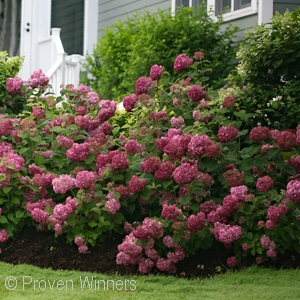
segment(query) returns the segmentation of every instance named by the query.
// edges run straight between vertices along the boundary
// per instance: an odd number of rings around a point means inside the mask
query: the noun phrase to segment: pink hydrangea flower
[[[198,214],[196,215],[190,215],[188,218],[188,228],[191,232],[195,233],[198,231],[203,229],[205,225],[206,217],[204,212],[198,212]]]
[[[198,85],[193,85],[188,89],[187,94],[189,98],[192,102],[199,102],[203,99],[204,99],[206,95],[206,91],[204,91],[202,87]]]
[[[1,229],[3,230],[0,230],[0,242],[5,243],[9,238],[8,233],[5,229]]]
[[[89,155],[89,147],[88,143],[85,142],[81,144],[75,143],[73,143],[72,147],[66,151],[66,156],[71,160],[75,162],[79,162],[83,161],[87,159]]]
[[[143,94],[144,93],[149,92],[152,86],[152,79],[149,77],[140,77],[136,82],[135,88],[136,90],[136,94],[139,95]]]
[[[138,101],[138,96],[135,94],[131,94],[129,95],[124,97],[123,100],[123,105],[125,109],[127,112],[131,112],[134,107],[136,102]]]
[[[49,81],[49,78],[43,73],[41,69],[38,69],[33,72],[28,80],[28,85],[33,88],[38,88],[36,87],[47,85]]]
[[[36,117],[38,119],[40,119],[45,118],[46,114],[44,109],[43,109],[38,106],[34,106],[33,108],[32,106],[32,115]]]
[[[196,60],[200,60],[204,58],[204,53],[200,51],[196,51],[194,54],[193,58]]]
[[[0,121],[0,136],[10,136],[8,135],[12,134],[14,127],[13,129],[13,124],[11,120],[10,119],[6,120]]]
[[[177,204],[169,205],[165,205],[167,204],[163,205],[161,216],[166,219],[169,220],[174,220],[178,217],[176,216],[182,215],[182,210],[175,205]]]
[[[163,71],[163,67],[156,64],[152,66],[150,70],[150,76],[152,80],[156,80],[162,76]]]
[[[176,168],[172,174],[175,182],[178,184],[189,183],[196,179],[198,174],[198,168],[196,165],[192,165],[188,163],[183,163],[183,164]]]
[[[132,232],[133,236],[138,239],[141,240],[142,240],[146,239],[149,235],[148,229],[144,226],[137,226]]]
[[[190,141],[188,145],[188,151],[193,157],[198,158],[204,155],[207,148],[208,147],[212,144],[212,142],[209,136],[205,134],[201,135],[196,134],[192,136]]]
[[[237,137],[238,131],[238,129],[231,125],[228,126],[223,126],[219,129],[218,134],[218,139],[221,143],[225,143],[230,141]]]
[[[152,156],[150,157],[141,163],[141,170],[146,173],[151,174],[153,174],[158,168],[161,162],[160,158],[156,156]]]
[[[242,229],[240,226],[236,225],[231,226],[217,222],[217,223],[214,224],[214,229],[211,230],[217,241],[219,241],[226,245],[228,245],[232,243],[234,241],[239,239],[242,234]]]
[[[146,217],[143,221],[143,226],[145,226],[147,228],[149,235],[150,236],[155,239],[158,239],[162,237],[164,232],[163,227],[163,223],[154,219],[152,219],[148,217]]]
[[[296,142],[296,135],[293,133],[287,130],[283,130],[285,131],[278,132],[277,134],[273,134],[273,138],[279,147],[280,148],[284,151],[288,151],[295,147],[297,143]]]
[[[130,162],[129,162],[127,154],[124,152],[120,151],[113,155],[111,159],[111,163],[112,167],[116,170],[123,170],[128,168]]]
[[[138,176],[134,175],[133,175],[128,184],[130,192],[132,192],[134,194],[141,192],[147,184],[147,180],[143,178],[139,178]]]
[[[227,259],[227,263],[228,267],[234,268],[233,267],[237,266],[238,262],[236,258],[237,257],[231,256],[233,257],[230,257]]]
[[[76,187],[84,189],[90,189],[95,182],[97,177],[96,173],[92,171],[88,171],[84,170],[77,173],[76,176],[75,183]]]
[[[37,207],[35,208],[30,212],[32,217],[35,221],[39,223],[44,224],[47,222],[49,215],[50,214],[46,211]]]
[[[257,179],[256,186],[257,190],[261,192],[267,192],[273,187],[274,183],[271,177],[267,175],[262,177],[261,177]]]
[[[249,136],[251,138],[249,139],[255,142],[259,142],[264,141],[270,139],[271,139],[271,133],[269,129],[269,128],[262,126],[258,126],[251,129]]]
[[[152,261],[152,260],[148,258],[149,259],[142,259],[140,260],[138,269],[140,273],[145,274],[147,274],[151,272],[151,271],[155,265],[154,261]]]
[[[185,122],[182,116],[178,116],[180,117],[175,118],[177,117],[172,117],[170,121],[172,127],[177,128],[179,128],[185,125]]]
[[[164,239],[162,240],[164,245],[169,248],[174,248],[175,246],[175,244],[173,238],[170,236],[166,236],[162,238]]]
[[[185,54],[181,54],[177,56],[174,63],[174,71],[178,73],[182,71],[188,67],[193,64],[193,59],[192,59]]]
[[[108,197],[106,203],[105,202],[105,206],[108,210],[108,213],[113,215],[117,213],[120,210],[121,206],[120,201],[113,197]]]
[[[57,142],[61,144],[62,145],[67,148],[71,148],[73,146],[74,142],[75,141],[69,138],[61,135],[58,135],[56,138]]]
[[[296,203],[300,203],[300,180],[296,180],[296,179],[288,182],[286,190],[286,195],[289,200]]]
[[[74,243],[78,246],[84,245],[84,240],[80,235],[78,238],[77,236],[74,240]]]
[[[233,94],[226,96],[223,101],[222,106],[224,108],[228,108],[226,109],[233,107],[234,107],[236,98],[237,98],[237,96]]]
[[[112,117],[113,117],[116,111],[117,105],[116,101],[106,100],[100,100],[99,105],[101,109],[100,110],[97,116],[100,122],[104,122],[108,120]]]
[[[155,178],[159,180],[166,180],[170,179],[170,178],[172,174],[175,169],[175,167],[172,162],[168,161],[163,161],[158,167],[154,174]]]
[[[95,92],[88,92],[87,97],[88,95],[88,100],[89,104],[90,104],[94,106],[97,104],[98,104],[99,100],[99,95]]]
[[[23,85],[23,80],[21,78],[15,77],[17,78],[8,78],[6,82],[6,88],[7,92],[11,93],[12,94],[20,94],[20,91]]]
[[[75,186],[76,182],[75,178],[71,177],[70,175],[64,174],[58,177],[53,179],[52,182],[53,189],[55,193],[64,194]]]
[[[143,146],[144,145],[139,144],[136,139],[132,140],[128,140],[124,146],[126,152],[129,154],[139,153],[142,150]]]
[[[88,247],[84,245],[80,245],[78,248],[78,252],[81,254],[84,254],[88,252]]]

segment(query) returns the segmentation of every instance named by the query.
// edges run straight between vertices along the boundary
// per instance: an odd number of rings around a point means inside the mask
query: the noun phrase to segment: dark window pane
[[[231,0],[216,0],[215,10],[215,14],[217,15],[221,13],[223,13],[230,12],[231,10]]]

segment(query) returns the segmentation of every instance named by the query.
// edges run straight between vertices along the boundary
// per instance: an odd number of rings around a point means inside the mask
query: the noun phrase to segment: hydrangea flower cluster
[[[181,54],[177,56],[174,63],[174,71],[178,73],[181,72],[188,67],[193,64],[193,59],[192,59],[185,54]]]
[[[47,85],[49,82],[49,78],[43,73],[41,69],[37,69],[39,70],[34,71],[28,80],[28,85],[33,88],[37,88],[38,87]]]
[[[296,179],[288,182],[286,189],[286,195],[289,200],[296,203],[300,203],[300,180]]]
[[[230,141],[236,138],[238,134],[238,129],[231,125],[227,126],[223,126],[219,129],[218,134],[218,139],[221,143],[225,143]]]
[[[219,241],[225,245],[229,245],[234,241],[238,240],[240,238],[242,234],[242,230],[241,226],[235,225],[231,226],[226,224],[223,224],[218,222],[214,224],[214,227],[211,231],[215,237],[217,241]]]
[[[17,78],[8,78],[6,82],[6,89],[9,93],[14,94],[19,94],[21,93],[21,89],[23,85],[23,80],[21,78],[15,77]]]
[[[257,190],[261,192],[267,192],[273,187],[274,183],[271,177],[267,175],[262,177],[261,177],[257,179],[256,186]]]

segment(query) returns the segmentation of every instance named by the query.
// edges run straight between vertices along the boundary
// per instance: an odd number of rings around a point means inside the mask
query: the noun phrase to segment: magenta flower
[[[296,140],[296,135],[293,133],[287,130],[281,131],[277,131],[273,130],[271,132],[273,139],[277,144],[282,151],[288,151],[295,147],[297,143]]]
[[[108,213],[112,215],[114,215],[120,210],[121,206],[120,202],[118,200],[111,196],[107,196],[107,200],[105,204],[105,206],[108,210]]]
[[[194,158],[198,158],[204,155],[207,148],[213,143],[208,135],[205,134],[201,135],[195,134],[191,139],[188,145],[188,151]]]
[[[161,216],[166,219],[169,220],[174,220],[178,217],[176,216],[182,215],[182,210],[175,205],[177,204],[169,205],[164,204],[162,210]]]
[[[141,170],[146,173],[151,174],[153,174],[158,168],[161,162],[159,157],[153,156],[151,156],[146,160],[141,163]]]
[[[266,192],[270,190],[273,187],[274,183],[271,177],[266,175],[266,176],[261,177],[257,179],[256,186],[257,190],[261,192]]]
[[[80,235],[78,238],[77,236],[74,240],[74,242],[77,246],[81,246],[84,245],[84,240]]]
[[[3,230],[0,230],[0,242],[4,243],[5,242],[9,239],[8,233],[5,229],[1,229]]]
[[[183,164],[176,168],[172,174],[174,179],[176,183],[180,184],[185,183],[189,183],[196,179],[198,174],[198,167],[195,165],[194,165],[187,163],[183,163]]]
[[[226,245],[228,245],[232,243],[233,241],[237,240],[241,237],[242,233],[242,229],[240,226],[236,225],[231,226],[226,224],[218,223],[218,222],[214,224],[214,229],[211,230],[217,241],[219,241]]]
[[[205,223],[206,217],[204,212],[200,212],[196,215],[190,215],[188,218],[188,228],[191,232],[195,233],[198,231],[203,229],[205,225]]]
[[[147,180],[143,178],[139,178],[138,176],[134,175],[133,175],[128,184],[130,192],[134,193],[135,194],[141,192],[147,184]]]
[[[194,54],[193,58],[196,60],[200,60],[204,58],[204,53],[200,51],[196,51]]]
[[[13,129],[13,124],[11,120],[9,119],[7,120],[0,121],[0,136],[8,136],[12,134],[14,127]]]
[[[231,125],[228,126],[223,126],[219,129],[218,134],[218,139],[221,143],[225,143],[230,141],[237,137],[238,131],[238,129]]]
[[[48,218],[50,214],[46,211],[37,207],[30,212],[33,219],[37,222],[41,224],[43,224],[47,223],[48,219]]]
[[[164,230],[163,229],[163,223],[159,221],[146,217],[143,221],[143,227],[144,225],[147,229],[149,233],[149,237],[150,236],[155,239],[158,239],[162,237],[163,235]]]
[[[66,156],[71,160],[75,162],[79,162],[83,161],[87,159],[89,155],[89,146],[87,142],[81,144],[75,143],[73,144],[71,148],[66,151]]]
[[[234,268],[233,267],[237,266],[238,262],[236,258],[237,257],[231,256],[233,257],[230,257],[227,259],[227,263],[228,267]]]
[[[76,187],[84,189],[89,189],[92,187],[96,180],[97,176],[95,172],[91,171],[81,171],[76,174],[76,176],[75,183]]]
[[[187,94],[189,98],[192,102],[199,102],[203,99],[204,99],[206,95],[206,91],[204,91],[202,87],[198,85],[192,85],[188,90]]]
[[[38,119],[40,119],[45,118],[46,114],[45,115],[45,110],[39,107],[39,106],[36,106],[32,107],[32,115],[36,117]]]
[[[132,140],[128,140],[124,146],[126,152],[129,154],[139,153],[142,150],[143,146],[144,145],[139,144],[136,139]]]
[[[97,104],[99,101],[99,95],[95,92],[88,92],[88,100],[89,104],[93,105],[93,106]]]
[[[152,86],[152,79],[148,77],[140,77],[136,82],[135,88],[136,90],[136,94],[139,95],[143,94],[144,93],[149,92]]]
[[[174,63],[174,71],[178,73],[182,71],[188,67],[193,64],[193,59],[192,59],[185,54],[181,54],[177,56]]]
[[[63,174],[58,177],[53,179],[52,182],[53,189],[55,193],[64,194],[75,186],[76,180],[72,177],[69,175]]]
[[[226,96],[223,101],[222,106],[224,108],[229,108],[234,107],[236,98],[237,98],[237,96],[233,94]]]
[[[175,166],[169,161],[164,161],[159,165],[157,170],[155,171],[154,176],[159,180],[166,180],[170,179],[170,178],[172,174],[175,169]]]
[[[286,195],[289,200],[296,203],[300,203],[300,180],[296,180],[296,179],[288,182],[286,190]]]
[[[7,92],[11,93],[12,94],[20,94],[20,91],[23,85],[23,80],[20,78],[8,78],[6,82],[6,88]]]
[[[131,112],[134,107],[136,102],[138,101],[138,96],[135,94],[131,94],[129,95],[124,97],[123,100],[123,105],[125,109],[127,112]]]
[[[260,142],[266,140],[271,139],[271,133],[269,129],[269,128],[262,126],[259,126],[255,127],[251,130],[249,135],[250,139],[251,140],[255,142]]]
[[[177,117],[172,117],[170,121],[172,127],[176,128],[180,128],[185,125],[185,122],[182,116],[178,116],[180,117],[175,118]]]
[[[150,76],[152,80],[156,80],[161,77],[163,72],[163,67],[161,66],[159,66],[156,64],[152,66],[150,70]]]
[[[36,87],[47,85],[49,81],[49,78],[43,73],[41,69],[38,69],[33,72],[28,80],[28,85],[33,88],[38,88]]]

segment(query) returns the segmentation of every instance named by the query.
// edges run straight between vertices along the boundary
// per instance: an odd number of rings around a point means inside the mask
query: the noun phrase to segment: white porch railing
[[[79,83],[80,79],[80,75],[81,63],[84,59],[84,57],[78,54],[68,55],[65,53],[60,36],[61,28],[51,28],[51,35],[49,38],[39,41],[38,46],[39,59],[38,64],[45,74],[50,79],[49,84],[51,84],[53,88],[54,93],[59,94],[61,87],[61,85],[72,84],[76,87]]]

